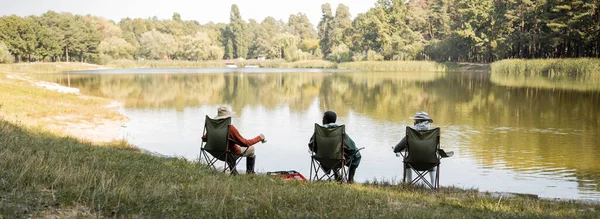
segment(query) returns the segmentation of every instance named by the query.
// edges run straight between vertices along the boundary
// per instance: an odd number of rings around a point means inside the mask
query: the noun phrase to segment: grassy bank
[[[92,64],[76,62],[37,62],[33,63],[26,63],[4,64],[0,64],[0,73],[58,73],[66,71],[93,69],[103,68],[103,66]]]
[[[434,72],[446,70],[446,65],[427,61],[364,61],[358,62],[336,63],[323,60],[307,60],[292,62],[287,62],[284,60],[233,60],[229,62],[236,64],[239,68],[250,65],[256,65],[262,68],[316,68],[333,69],[356,70],[377,71],[400,72]],[[204,61],[200,62],[182,61],[143,61],[121,60],[115,60],[106,65],[109,67],[116,68],[221,68],[225,67],[225,61]]]
[[[337,63],[324,60],[307,60],[292,62],[288,62],[284,60],[243,60],[221,61],[185,61],[143,60],[139,61],[129,60],[114,60],[103,66],[84,63],[29,63],[7,64],[0,64],[0,72],[44,73],[55,73],[67,71],[92,69],[107,68],[122,68],[126,69],[133,68],[224,68],[226,63],[230,62],[242,68],[249,65],[255,65],[264,68],[311,68],[332,69],[355,70],[390,72],[431,72],[454,71],[487,71],[488,65],[484,65],[465,63],[439,63],[427,61],[368,61]]]
[[[428,61],[362,61],[358,62],[352,62],[342,63],[338,64],[337,69],[359,70],[374,71],[399,72],[427,72],[446,71],[445,65],[439,63]]]
[[[600,59],[581,58],[579,59],[542,59],[526,60],[510,59],[498,61],[491,64],[491,70],[493,74],[520,75],[539,75],[551,77],[564,76],[569,76],[596,77],[600,76]]]
[[[219,173],[180,159],[165,159],[141,153],[134,149],[119,147],[119,145],[99,146],[69,138],[60,137],[34,129],[29,129],[4,121],[0,121],[0,189],[2,196],[0,200],[0,215],[6,218],[25,217],[70,217],[79,216],[102,217],[199,218],[255,218],[306,218],[371,218],[376,217],[461,218],[568,217],[581,217],[596,218],[600,216],[598,207],[579,203],[550,201],[524,197],[508,198],[494,198],[480,193],[447,188],[435,193],[425,190],[399,186],[340,185],[335,183],[311,183],[285,182],[263,176],[231,176]]]
[[[244,67],[250,65],[256,65],[262,68],[335,68],[337,63],[334,63],[322,60],[308,60],[292,62],[287,62],[284,60],[243,60],[221,61],[202,61],[198,62],[190,61],[151,61],[153,60],[144,61],[120,60],[116,60],[107,64],[108,67],[115,68],[224,68],[226,63],[232,62],[239,67]]]

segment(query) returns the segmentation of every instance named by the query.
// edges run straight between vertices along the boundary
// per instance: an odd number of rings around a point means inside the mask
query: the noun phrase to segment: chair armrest
[[[445,158],[453,156],[454,152],[452,151],[446,152],[442,149],[437,149],[437,151],[441,158]]]
[[[397,157],[402,157],[404,161],[405,160],[406,160],[408,153],[405,151],[396,153],[395,152],[396,156]]]

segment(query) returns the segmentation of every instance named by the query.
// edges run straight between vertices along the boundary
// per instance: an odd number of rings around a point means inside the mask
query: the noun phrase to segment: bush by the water
[[[258,66],[262,68],[336,68],[336,63],[323,60],[306,60],[291,62],[281,59],[273,59],[269,60],[243,60],[221,61],[198,61],[200,62],[192,61],[164,61],[144,60],[140,61],[124,60],[114,60],[108,64],[109,67],[118,68],[221,68],[225,67],[226,63],[230,62],[241,68],[248,66]]]
[[[576,76],[589,75],[600,75],[600,59],[582,58],[578,59],[536,59],[530,60],[514,59],[510,59],[498,61],[491,64],[491,70],[493,74],[524,75],[533,75],[556,76],[572,75]]]
[[[430,61],[360,61],[358,62],[351,62],[341,63],[337,65],[338,69],[358,70],[377,71],[402,72],[428,72],[445,71],[446,67],[442,64]]]
[[[14,62],[14,58],[13,56],[8,49],[8,48],[4,42],[0,42],[0,63],[10,63]]]

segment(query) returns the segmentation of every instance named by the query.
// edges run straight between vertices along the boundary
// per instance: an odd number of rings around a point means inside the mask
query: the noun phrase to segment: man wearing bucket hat
[[[249,174],[254,174],[255,156],[255,149],[253,145],[259,142],[265,143],[265,137],[262,133],[251,139],[247,139],[241,136],[241,135],[235,126],[233,124],[229,126],[229,141],[228,146],[229,150],[236,154],[246,157],[246,172]],[[226,118],[231,117],[236,113],[232,111],[226,106],[222,106],[217,109],[217,116],[213,119],[222,119]]]
[[[415,130],[419,131],[426,130],[430,130],[431,128],[431,123],[433,123],[433,120],[429,117],[428,113],[422,111],[418,111],[413,117],[408,117],[413,120],[414,120],[413,127]],[[405,135],[400,142],[394,147],[394,153],[399,153],[407,149],[407,140]],[[434,180],[436,168],[435,168],[429,173],[431,180],[431,182],[434,182]],[[407,178],[411,181],[412,181],[412,171],[408,170],[407,174]]]

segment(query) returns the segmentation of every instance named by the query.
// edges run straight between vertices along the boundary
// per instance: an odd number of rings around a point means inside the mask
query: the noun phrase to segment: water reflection
[[[262,132],[271,137],[269,143],[257,148],[262,155],[257,167],[267,170],[275,168],[294,169],[308,172],[308,155],[306,145],[313,123],[319,121],[321,112],[332,109],[337,112],[342,122],[348,124],[348,131],[358,143],[367,147],[363,154],[364,158],[357,173],[358,181],[376,178],[397,179],[401,176],[399,159],[394,157],[389,148],[399,140],[411,114],[419,110],[426,110],[442,129],[442,145],[456,152],[455,157],[442,161],[441,184],[480,188],[484,190],[525,192],[551,197],[582,198],[599,198],[600,163],[595,160],[600,149],[594,146],[600,143],[600,93],[599,89],[562,89],[559,85],[554,89],[526,84],[497,85],[499,79],[486,73],[318,73],[256,73],[184,74],[70,75],[70,85],[81,89],[83,93],[101,96],[121,101],[125,104],[124,113],[133,119],[128,132],[138,145],[164,153],[195,158],[200,140],[196,137],[201,130],[204,114],[212,115],[219,104],[229,104],[241,115],[233,121],[246,135]],[[63,77],[55,80],[67,85]]]
[[[599,74],[571,76],[567,75],[563,76],[547,75],[520,75],[498,74],[492,74],[491,80],[494,84],[512,87],[529,87],[536,88],[557,89],[561,89],[581,91],[600,91],[600,78]]]

